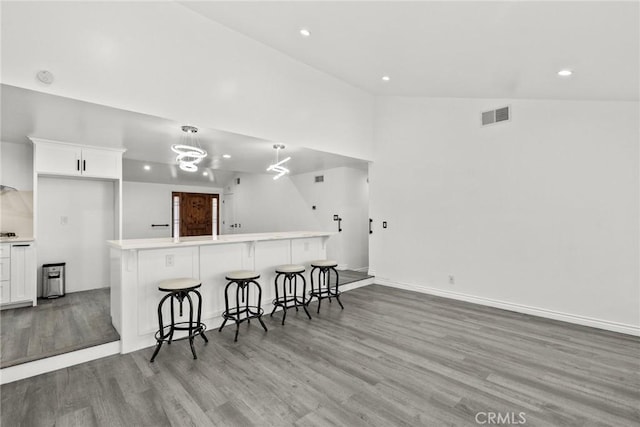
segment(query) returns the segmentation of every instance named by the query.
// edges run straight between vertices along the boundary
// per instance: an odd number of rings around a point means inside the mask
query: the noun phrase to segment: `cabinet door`
[[[36,173],[59,175],[81,175],[81,148],[76,146],[61,144],[38,143],[36,147]]]
[[[5,280],[10,280],[10,258],[3,258],[1,259],[0,260],[0,280],[4,281]]]
[[[13,244],[11,250],[11,282],[10,286],[11,302],[17,302],[33,300],[36,294],[36,278],[35,251],[32,244]]]
[[[110,178],[117,179],[121,177],[121,173],[122,153],[115,151],[99,149],[100,148],[82,148],[82,163],[81,167],[83,176],[101,178]]]
[[[11,281],[8,280],[4,281],[0,281],[0,304],[10,303],[10,282]]]

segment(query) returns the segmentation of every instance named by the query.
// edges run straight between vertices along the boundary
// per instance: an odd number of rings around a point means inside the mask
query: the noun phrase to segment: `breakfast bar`
[[[263,291],[262,300],[265,311],[270,310],[274,294],[275,267],[284,264],[301,264],[307,267],[312,260],[326,258],[326,242],[334,232],[283,232],[191,237],[182,237],[177,243],[171,238],[117,240],[107,241],[110,249],[111,319],[121,338],[121,352],[126,353],[154,345],[154,334],[158,328],[157,307],[162,295],[158,290],[158,283],[163,280],[184,277],[198,279],[202,284],[202,320],[209,330],[218,327],[222,321],[221,315],[224,310],[225,273],[235,270],[252,270],[259,273]]]

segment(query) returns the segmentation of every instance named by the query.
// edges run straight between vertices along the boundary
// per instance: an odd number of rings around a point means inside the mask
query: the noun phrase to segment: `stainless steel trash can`
[[[57,298],[65,295],[65,269],[66,263],[56,263],[54,264],[45,264],[42,266],[43,288],[43,298]]]

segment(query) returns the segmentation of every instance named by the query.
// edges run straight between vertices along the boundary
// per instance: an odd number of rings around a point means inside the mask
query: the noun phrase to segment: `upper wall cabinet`
[[[34,154],[35,162],[35,170],[36,174],[71,176],[81,176],[93,178],[121,179],[122,173],[122,155],[125,150],[120,149],[96,147],[31,138],[35,146]]]

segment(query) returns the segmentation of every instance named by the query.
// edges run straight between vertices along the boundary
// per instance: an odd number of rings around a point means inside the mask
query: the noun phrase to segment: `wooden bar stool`
[[[197,359],[194,343],[194,337],[199,334],[208,344],[208,340],[205,334],[206,326],[201,321],[202,299],[201,295],[197,289],[201,287],[201,281],[191,278],[178,278],[161,281],[158,286],[158,289],[163,292],[169,292],[161,300],[158,306],[158,316],[159,328],[155,335],[157,343],[150,362],[154,362],[156,356],[165,341],[171,344],[175,331],[188,331],[188,335],[186,336],[189,340],[193,358]],[[179,316],[183,316],[183,302],[186,298],[189,304],[189,321],[175,322],[175,301],[179,301]],[[165,326],[163,322],[162,310],[164,302],[170,300],[171,323]],[[197,308],[197,317],[194,321],[194,306],[190,293],[194,294],[198,297]]]
[[[338,288],[339,284],[339,277],[337,269],[336,271],[337,262],[332,260],[317,260],[310,263],[312,268],[310,272],[311,282],[311,286],[310,297],[306,304],[308,305],[315,296],[318,300],[318,305],[317,314],[320,310],[321,300],[328,298],[330,302],[332,297],[336,299],[343,310],[344,308],[339,298],[340,292]],[[331,283],[332,272],[335,277],[333,285]],[[314,282],[314,275],[318,279]]]
[[[306,306],[306,280],[303,274],[306,268],[302,265],[292,265],[284,265],[276,267],[275,287],[276,297],[273,301],[274,308],[270,315],[272,317],[278,307],[283,307],[283,312],[282,325],[284,325],[288,307],[294,307],[298,312],[298,307],[302,307],[310,320],[311,318]],[[302,294],[298,293],[298,282],[299,278],[302,282]]]
[[[223,314],[224,320],[218,331],[221,332],[228,320],[233,320],[236,324],[236,329],[234,342],[237,341],[240,323],[246,321],[250,324],[250,319],[257,318],[265,331],[269,331],[261,318],[264,311],[261,307],[261,300],[262,292],[261,287],[257,281],[260,276],[257,272],[244,270],[230,272],[225,277],[229,281],[225,288],[225,310]],[[229,291],[235,291],[235,305],[230,307],[229,300]],[[251,301],[251,289],[257,290],[257,296]]]

